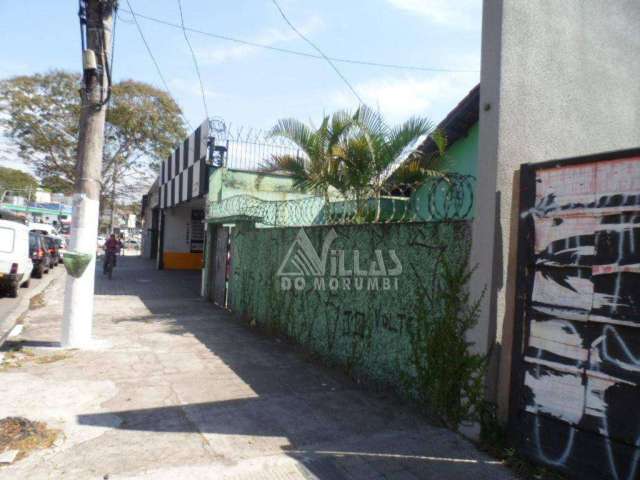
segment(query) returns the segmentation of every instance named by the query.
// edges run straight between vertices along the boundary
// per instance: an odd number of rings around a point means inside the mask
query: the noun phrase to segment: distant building
[[[53,194],[39,188],[38,190],[29,194],[29,198],[23,196],[13,195],[6,195],[2,200],[0,207],[7,210],[23,216],[30,221],[50,224],[55,226],[63,233],[69,233],[70,222],[72,213],[71,202],[71,197],[63,194]]]
[[[52,196],[51,192],[50,192],[38,189],[35,193],[35,202],[44,203],[51,203],[52,201]]]

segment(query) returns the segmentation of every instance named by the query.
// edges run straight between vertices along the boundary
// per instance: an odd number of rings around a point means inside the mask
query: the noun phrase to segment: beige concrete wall
[[[470,336],[480,350],[488,349],[496,339],[500,344],[504,337],[499,388],[495,388],[497,367],[495,362],[490,392],[496,392],[503,405],[508,397],[509,385],[511,309],[510,300],[514,279],[507,276],[509,259],[514,258],[515,229],[512,233],[514,175],[521,164],[640,146],[640,2],[633,0],[604,1],[600,0],[484,0],[480,114],[479,163],[471,260],[479,266],[472,283],[472,293],[478,294],[487,287],[481,323]]]
[[[191,212],[192,206],[185,206],[181,205],[176,207],[165,210],[165,225],[164,250],[174,252],[189,252],[190,248],[189,235],[188,231],[191,220]]]

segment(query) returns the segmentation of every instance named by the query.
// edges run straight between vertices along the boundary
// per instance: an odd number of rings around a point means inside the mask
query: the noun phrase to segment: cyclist
[[[104,251],[105,251],[103,267],[103,274],[107,274],[107,264],[110,259],[112,259],[114,269],[116,265],[117,252],[118,253],[122,247],[122,243],[116,238],[115,234],[112,233],[105,243],[103,247]]]

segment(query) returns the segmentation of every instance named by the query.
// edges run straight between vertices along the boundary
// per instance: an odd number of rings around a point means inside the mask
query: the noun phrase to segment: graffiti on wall
[[[535,169],[535,203],[522,214],[533,227],[534,239],[531,266],[529,298],[526,309],[523,385],[519,417],[524,431],[523,449],[537,460],[589,478],[610,478],[616,480],[633,480],[640,476],[640,391],[638,385],[640,381],[640,156]]]
[[[427,294],[436,297],[436,284],[440,281],[444,262],[449,262],[452,266],[466,263],[470,241],[470,223],[461,221],[386,225],[372,224],[309,228],[262,228],[236,232],[232,238],[233,266],[229,282],[230,299],[229,308],[261,326],[286,335],[333,363],[347,366],[363,378],[401,390],[405,389],[402,376],[415,376],[412,336]],[[422,315],[425,322],[440,313],[434,306]],[[378,282],[379,288],[369,288],[372,282]],[[389,282],[391,288],[385,288],[385,279]]]
[[[405,335],[416,321],[415,314],[404,312],[385,311],[382,307],[378,306],[373,312],[369,312],[348,307],[346,307],[338,311],[338,320],[342,325],[342,335],[348,337],[353,335],[363,337],[366,329],[365,325],[370,327],[374,331],[378,331],[383,330],[389,334]]]

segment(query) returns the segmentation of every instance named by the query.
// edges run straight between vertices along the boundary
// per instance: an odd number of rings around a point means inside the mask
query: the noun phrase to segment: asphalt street
[[[0,292],[0,344],[3,338],[13,326],[16,316],[20,316],[28,307],[28,302],[30,298],[39,293],[52,281],[63,277],[65,273],[63,265],[59,265],[39,279],[32,278],[28,288],[21,288],[17,298],[11,298],[7,296],[6,292]],[[12,320],[8,322],[4,321]]]

